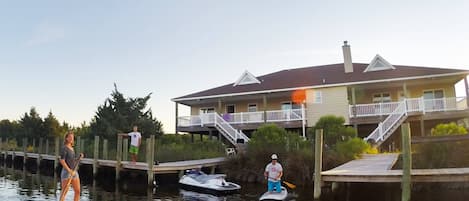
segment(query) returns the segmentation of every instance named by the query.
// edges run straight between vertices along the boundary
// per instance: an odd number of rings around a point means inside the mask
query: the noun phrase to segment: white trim
[[[378,93],[374,93],[372,94],[372,98],[371,102],[374,103],[388,103],[388,102],[384,102],[382,101],[384,97],[383,95],[386,94],[390,95],[389,96],[389,100],[390,98],[389,102],[394,102],[392,100],[392,94],[389,92],[376,92]],[[375,95],[380,95],[381,101],[379,102],[374,102]]]
[[[257,83],[258,84],[262,83],[256,78],[256,77],[246,70],[238,79],[233,85],[233,86],[244,85]],[[249,79],[246,82],[245,78]]]
[[[323,102],[323,94],[321,90],[314,90],[313,93],[313,98],[312,103],[315,104],[322,104]],[[320,99],[319,101],[316,101],[317,95],[317,93],[321,94],[319,95]]]
[[[363,72],[368,72],[375,71],[386,70],[395,69],[395,67],[393,66],[387,61],[378,54],[372,59],[372,60],[367,67]],[[383,66],[377,66],[378,62],[380,62],[385,65]]]
[[[209,113],[201,113],[201,111],[205,109],[205,110],[209,109],[213,109],[214,113],[216,113],[215,107],[202,107],[200,108],[199,109],[199,115],[202,114],[211,114]]]
[[[469,74],[469,71],[464,71],[466,72],[450,73],[435,75],[417,76],[401,78],[397,78],[377,80],[367,81],[350,82],[333,84],[323,85],[318,85],[299,87],[269,90],[257,91],[245,92],[237,93],[223,94],[207,96],[196,97],[176,99],[170,99],[173,101],[184,101],[202,99],[216,98],[232,96],[249,95],[256,94],[269,93],[289,91],[298,90],[312,89],[332,87],[343,86],[362,84],[377,83],[383,82],[400,81],[429,78],[441,77],[448,76]]]

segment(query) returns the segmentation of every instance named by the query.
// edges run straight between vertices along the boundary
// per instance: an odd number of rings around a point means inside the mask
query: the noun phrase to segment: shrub
[[[462,126],[458,126],[456,123],[452,122],[451,123],[445,124],[439,124],[434,128],[431,129],[431,135],[435,136],[452,135],[456,135],[467,134],[467,130]]]
[[[310,136],[314,136],[314,133],[316,129],[323,129],[324,139],[324,143],[327,145],[332,146],[336,144],[337,142],[346,141],[351,138],[356,137],[356,132],[353,128],[347,127],[344,126],[345,120],[343,117],[340,117],[332,115],[327,115],[322,117],[316,122],[315,126],[308,130],[308,132]]]
[[[362,139],[357,137],[348,140],[344,142],[338,142],[336,146],[336,150],[338,154],[338,156],[345,160],[350,160],[359,158],[360,155],[364,153],[377,153],[376,149],[372,149],[370,145]]]

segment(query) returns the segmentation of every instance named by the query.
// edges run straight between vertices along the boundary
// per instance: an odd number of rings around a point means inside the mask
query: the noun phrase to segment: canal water
[[[118,185],[114,184],[112,175],[101,175],[99,181],[95,181],[82,175],[82,185],[81,200],[86,201],[90,200],[117,201],[136,201],[145,200],[178,201],[256,201],[265,190],[265,185],[257,184],[240,183],[243,189],[237,194],[225,196],[217,196],[180,189],[177,184],[177,176],[164,178],[160,178],[157,185],[152,188],[146,188],[145,184],[146,182],[145,177],[137,177],[137,181],[126,182],[122,182]],[[58,177],[50,173],[39,173],[34,170],[27,170],[27,168],[15,167],[5,164],[0,164],[0,201],[46,200],[58,200],[58,196],[60,191],[57,187],[60,185]],[[321,201],[362,201],[366,200],[387,201],[401,201],[399,184],[354,184],[341,184],[338,189],[332,192],[330,188],[323,188],[323,195]],[[412,201],[464,201],[469,200],[469,184],[465,183],[451,183],[447,184],[420,184],[414,185],[412,192]],[[299,187],[290,191],[290,200],[301,201],[306,201],[313,200],[312,187]],[[73,200],[73,191],[69,191],[66,200]]]

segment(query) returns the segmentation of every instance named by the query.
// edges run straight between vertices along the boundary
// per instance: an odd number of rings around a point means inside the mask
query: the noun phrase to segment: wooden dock
[[[158,164],[153,166],[153,172],[156,174],[179,173],[181,171],[195,168],[200,167],[214,167],[222,164],[227,160],[223,157],[216,158],[195,160],[180,161],[174,162],[166,162]],[[133,164],[129,161],[121,161],[121,169],[133,170],[137,170],[148,171],[148,164],[144,162],[137,162]],[[98,159],[97,162],[98,166],[103,167],[108,167],[115,168],[118,162],[114,160],[108,160]],[[17,151],[6,151],[6,155],[18,157],[24,157],[25,153]],[[80,164],[93,165],[94,159],[92,158],[83,158],[80,162]],[[50,155],[40,154],[42,160],[47,160],[54,161],[56,156]],[[26,153],[27,157],[25,158],[34,159],[38,159],[39,154],[35,153]]]
[[[321,173],[323,181],[330,182],[360,182],[383,183],[402,182],[403,170],[391,170],[392,167],[397,160],[399,154],[375,154],[373,155],[364,155],[363,158],[351,161],[335,168]],[[412,182],[469,182],[469,168],[443,168],[441,169],[411,169],[411,174]]]

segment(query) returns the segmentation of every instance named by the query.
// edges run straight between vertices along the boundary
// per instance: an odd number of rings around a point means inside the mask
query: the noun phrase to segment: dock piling
[[[116,165],[115,169],[116,173],[116,183],[119,180],[120,176],[121,165],[122,153],[122,141],[123,137],[118,135],[117,144],[116,161]]]
[[[402,141],[402,147],[403,163],[402,190],[402,194],[401,201],[410,201],[411,199],[411,177],[412,161],[412,157],[410,151],[411,146],[410,137],[410,128],[409,123],[405,123],[401,125]]]
[[[315,132],[315,162],[314,167],[315,165],[314,178],[314,195],[313,195],[315,200],[320,198],[321,192],[321,180],[322,162],[323,134],[323,130],[318,128]]]
[[[97,174],[98,168],[99,149],[99,136],[95,136],[94,139],[94,149],[93,158],[94,156],[93,165],[93,178],[95,178]],[[94,188],[94,184],[93,182],[93,186]]]

